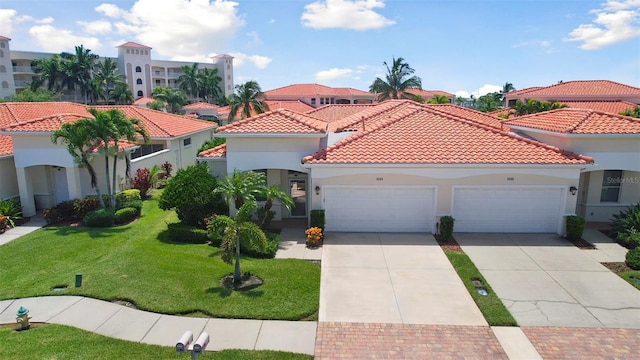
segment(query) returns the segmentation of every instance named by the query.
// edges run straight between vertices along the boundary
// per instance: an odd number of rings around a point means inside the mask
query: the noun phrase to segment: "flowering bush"
[[[8,218],[2,214],[0,214],[0,233],[3,233],[6,229],[8,226]]]
[[[141,198],[148,198],[148,192],[152,187],[152,180],[150,174],[150,170],[147,168],[143,168],[141,169],[137,169],[136,176],[132,180],[132,188],[139,190]]]
[[[307,248],[308,247],[316,247],[321,245],[322,243],[323,234],[322,233],[322,229],[318,227],[312,227],[308,229],[305,232],[307,236],[306,243]]]

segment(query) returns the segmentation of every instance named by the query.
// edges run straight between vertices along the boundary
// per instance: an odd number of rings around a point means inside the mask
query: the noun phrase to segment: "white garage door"
[[[396,232],[432,232],[434,220],[434,188],[421,186],[323,186],[326,224],[326,231]]]
[[[459,232],[557,232],[560,216],[561,205],[563,201],[561,188],[504,187],[506,188],[455,188],[453,195],[453,205],[452,214],[455,220],[454,231]]]

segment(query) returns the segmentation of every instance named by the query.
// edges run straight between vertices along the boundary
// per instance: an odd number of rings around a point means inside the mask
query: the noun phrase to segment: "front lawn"
[[[175,348],[144,344],[111,338],[67,326],[49,324],[51,325],[38,325],[27,331],[16,331],[8,327],[0,327],[0,353],[0,359],[63,359],[68,360],[81,359],[186,359],[190,356],[186,354],[181,355],[177,354]],[[226,350],[218,352],[207,352],[198,359],[203,359],[237,360],[242,359],[270,360],[313,359],[309,355],[272,351]]]
[[[265,284],[257,288],[245,291],[230,291],[220,286],[219,279],[233,272],[233,267],[221,261],[218,249],[204,244],[179,244],[169,241],[166,233],[167,225],[178,221],[174,211],[160,211],[156,198],[144,202],[141,219],[127,225],[110,228],[92,228],[65,226],[51,226],[27,235],[0,247],[0,299],[5,299],[47,295],[81,295],[110,301],[125,300],[134,303],[138,308],[159,313],[174,314],[200,313],[216,317],[297,320],[311,316],[317,312],[319,301],[320,267],[302,260],[266,259],[241,258],[242,272],[249,272],[263,279]],[[83,287],[73,287],[76,273],[83,273]],[[67,285],[69,289],[53,293],[52,287]]]

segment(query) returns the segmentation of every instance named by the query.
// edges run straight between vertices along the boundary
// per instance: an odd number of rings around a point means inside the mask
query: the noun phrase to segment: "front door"
[[[294,203],[291,209],[291,217],[306,217],[307,189],[307,183],[306,179],[289,179],[290,194],[294,202]]]

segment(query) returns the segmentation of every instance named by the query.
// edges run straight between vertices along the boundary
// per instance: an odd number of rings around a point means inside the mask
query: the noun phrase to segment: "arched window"
[[[0,57],[4,57],[4,53],[1,49],[0,52]]]
[[[8,83],[7,81],[3,81],[1,85],[2,85],[2,88],[6,88],[5,89],[9,87]]]
[[[143,84],[142,79],[138,78],[136,81],[136,84],[141,85]]]
[[[143,91],[139,90],[137,93],[138,98],[139,97],[143,97]]]
[[[136,66],[135,71],[137,73],[141,73],[141,68],[140,66]]]
[[[6,67],[4,65],[0,65],[0,73],[6,73]]]

